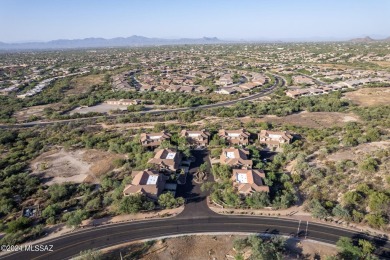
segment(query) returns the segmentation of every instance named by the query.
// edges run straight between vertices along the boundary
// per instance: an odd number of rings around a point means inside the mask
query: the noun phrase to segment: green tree
[[[321,219],[323,219],[330,215],[329,214],[328,212],[321,204],[317,199],[313,199],[309,204],[308,206],[311,212],[313,217]]]
[[[368,158],[364,160],[359,164],[359,168],[363,171],[373,173],[371,172],[376,172],[378,168],[378,163],[377,159],[370,157],[368,157]]]
[[[57,202],[69,195],[67,186],[65,185],[67,184],[53,184],[48,188],[48,192],[50,196],[51,201],[56,202]]]
[[[86,250],[88,251],[84,251],[80,252],[79,256],[78,256],[74,259],[81,260],[100,260],[104,259],[102,253],[100,251],[94,250]]]
[[[347,209],[343,207],[339,204],[337,204],[332,210],[332,214],[337,217],[341,218],[346,219],[350,217],[350,215]]]
[[[264,240],[259,237],[255,236],[250,236],[248,239],[249,244],[251,245],[252,253],[250,257],[250,259],[257,260],[266,260],[270,259],[281,260],[283,259],[283,253],[285,250],[285,239],[280,237],[272,237],[272,238],[268,240]]]
[[[99,196],[96,197],[92,199],[93,200],[88,201],[85,207],[86,209],[91,211],[98,210],[100,208],[101,204],[101,200]]]
[[[209,166],[208,162],[204,162],[206,163],[202,163],[199,167],[199,172],[203,172],[203,173],[207,172],[207,171],[209,167]]]
[[[372,192],[369,196],[368,201],[369,199],[369,207],[371,211],[374,211],[385,212],[389,209],[390,201],[390,197],[386,194],[382,192]]]
[[[249,196],[245,197],[247,198],[245,199],[248,206],[255,209],[260,209],[266,207],[270,205],[270,202],[268,193],[264,192],[254,192]]]
[[[42,211],[42,217],[47,218],[55,217],[59,209],[58,205],[56,204],[52,204],[48,206]]]
[[[213,175],[217,178],[219,178],[225,181],[230,179],[232,175],[232,171],[230,166],[222,164],[215,164],[214,166],[213,164],[212,171]]]
[[[6,233],[15,233],[18,231],[22,231],[28,227],[31,223],[31,220],[25,217],[21,217],[17,219],[9,222],[7,225]]]
[[[212,149],[210,154],[212,158],[217,158],[221,155],[222,151],[222,148],[216,148]]]
[[[345,205],[358,205],[362,202],[363,198],[360,194],[359,192],[355,191],[349,191],[345,193],[343,197],[343,201]]]
[[[137,213],[142,209],[142,198],[141,194],[136,194],[132,195],[123,197],[121,201],[120,202],[119,211],[123,213],[128,213],[132,214]]]
[[[340,252],[339,252],[338,256],[342,259],[360,260],[361,259],[373,259],[371,260],[378,259],[371,253],[373,252],[375,248],[369,241],[360,239],[358,242],[358,246],[354,246],[352,239],[345,237],[341,237],[337,242],[336,244]]]
[[[181,197],[175,198],[173,193],[171,192],[166,192],[168,193],[164,193],[159,196],[158,201],[159,205],[165,208],[174,208],[184,204],[184,199]]]
[[[362,253],[362,257],[365,259],[366,259],[370,256],[372,256],[371,254],[374,252],[375,248],[375,247],[372,243],[368,241],[363,239],[359,239],[358,243],[361,248]]]
[[[14,208],[15,203],[14,202],[12,199],[2,196],[0,199],[0,213],[5,214],[9,214]]]
[[[387,223],[387,221],[382,214],[378,213],[373,213],[366,215],[365,218],[367,221],[367,222],[371,227],[378,228],[384,227]]]
[[[70,213],[67,217],[67,221],[66,224],[68,227],[72,227],[75,228],[79,226],[82,222],[83,220],[87,219],[88,215],[86,211],[84,210],[78,209],[78,210],[71,212]]]
[[[285,190],[284,190],[280,193],[281,192],[277,193],[277,194],[273,202],[273,206],[277,208],[287,208],[294,204],[297,200],[297,196],[293,192]]]
[[[370,128],[366,130],[366,136],[369,142],[379,141],[381,137],[381,134],[379,130],[375,128]]]

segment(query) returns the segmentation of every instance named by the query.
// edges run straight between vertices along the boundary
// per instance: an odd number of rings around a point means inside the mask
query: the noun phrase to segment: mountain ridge
[[[164,45],[202,44],[233,43],[243,42],[241,43],[252,42],[289,42],[287,41],[273,41],[269,40],[257,41],[254,40],[250,41],[240,40],[242,41],[229,41],[221,40],[216,37],[188,38],[167,39],[165,38],[148,37],[136,35],[134,35],[127,37],[117,37],[108,39],[100,37],[91,37],[80,39],[59,39],[43,42],[8,43],[2,42],[0,40],[0,50],[4,51],[11,50],[35,50],[66,49],[89,48],[125,47],[159,46]],[[368,36],[364,37],[347,40],[345,42],[358,43],[390,42],[390,37],[382,39],[374,39]]]
[[[60,49],[83,48],[106,47],[125,47],[160,45],[179,44],[204,44],[219,43],[224,42],[216,37],[190,38],[169,39],[159,38],[151,38],[135,35],[128,37],[117,37],[108,39],[97,37],[92,37],[81,39],[60,39],[44,42],[9,43],[0,42],[0,49],[4,50],[31,49]]]
[[[382,39],[374,39],[368,36],[360,38],[356,38],[349,40],[349,42],[358,43],[365,43],[382,42],[390,42],[390,37],[389,37]]]

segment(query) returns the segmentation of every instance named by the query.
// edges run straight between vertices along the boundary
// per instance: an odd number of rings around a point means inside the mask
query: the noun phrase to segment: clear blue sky
[[[140,35],[150,37],[162,37],[169,38],[214,36],[224,39],[286,39],[297,38],[301,39],[320,38],[335,39],[365,36],[369,35],[373,37],[390,37],[390,0],[227,0],[70,0],[0,0],[0,41],[6,42],[37,41],[44,41],[56,39],[71,39],[91,37],[102,37],[107,38]]]

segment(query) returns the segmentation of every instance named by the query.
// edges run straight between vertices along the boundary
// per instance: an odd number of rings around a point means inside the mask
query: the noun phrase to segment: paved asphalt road
[[[334,244],[342,236],[350,237],[355,239],[364,238],[375,242],[378,247],[377,254],[390,259],[390,243],[384,240],[367,236],[361,233],[327,225],[303,221],[286,219],[274,217],[262,217],[218,215],[209,209],[206,202],[207,192],[200,192],[200,185],[192,181],[192,175],[188,174],[186,184],[178,188],[177,195],[186,197],[187,203],[183,212],[176,217],[164,219],[115,224],[91,228],[69,234],[44,242],[43,245],[53,245],[53,252],[18,252],[0,257],[0,259],[10,259],[14,260],[27,259],[48,259],[52,260],[65,259],[78,255],[80,251],[91,249],[99,249],[127,242],[182,234],[207,233],[229,233],[238,232],[289,235],[293,235],[301,239],[309,239]],[[195,151],[196,161],[191,167],[190,173],[196,172],[196,168],[208,158],[207,151]]]
[[[148,111],[136,112],[134,113],[143,114],[150,114],[154,115],[163,114],[171,112],[181,112],[193,110],[197,110],[213,108],[233,105],[241,101],[247,101],[256,99],[270,94],[275,91],[278,86],[284,86],[285,82],[282,78],[276,75],[272,75],[275,77],[275,81],[273,85],[255,94],[246,97],[240,98],[236,100],[216,103],[215,104],[196,106],[198,107],[189,107],[172,109],[160,110],[152,110]],[[59,123],[62,124],[74,122],[87,121],[93,121],[104,117],[110,119],[118,117],[123,116],[123,114],[119,114],[115,115],[108,115],[83,118],[63,120],[50,121],[46,122],[33,122],[25,123],[10,125],[0,125],[0,129],[3,128],[16,128],[25,127],[42,126],[51,125]]]

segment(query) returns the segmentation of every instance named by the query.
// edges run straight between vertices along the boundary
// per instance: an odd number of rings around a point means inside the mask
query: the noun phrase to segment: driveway
[[[192,163],[189,172],[187,175],[187,180],[185,185],[178,185],[176,193],[177,196],[180,196],[186,199],[186,203],[184,211],[177,216],[180,218],[188,218],[207,217],[216,216],[217,214],[210,210],[207,204],[207,197],[210,193],[208,191],[202,192],[201,189],[201,184],[194,182],[194,173],[196,173],[200,165],[207,161],[211,166],[209,159],[209,152],[206,150],[193,150],[192,154],[195,158],[195,162]],[[213,177],[209,168],[208,170],[209,173],[207,181],[214,181]]]

